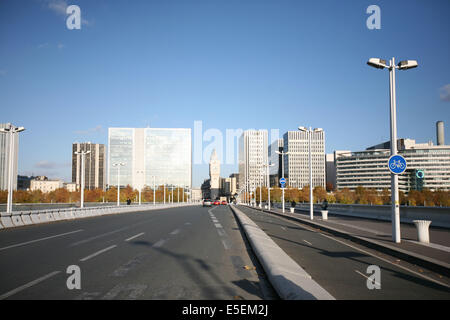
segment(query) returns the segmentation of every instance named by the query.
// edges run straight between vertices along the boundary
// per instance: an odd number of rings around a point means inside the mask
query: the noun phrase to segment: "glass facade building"
[[[109,128],[108,177],[108,184],[111,186],[117,186],[117,181],[118,169],[112,165],[118,163],[123,163],[126,165],[120,167],[120,186],[130,185],[134,188],[138,188],[146,186],[152,187],[154,182],[159,185],[191,188],[192,180],[192,162],[191,129],[187,128]]]

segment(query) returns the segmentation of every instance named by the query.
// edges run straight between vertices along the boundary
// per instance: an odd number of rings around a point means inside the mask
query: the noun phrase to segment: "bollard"
[[[419,242],[424,243],[429,243],[429,227],[432,221],[426,220],[413,220],[413,221],[417,228],[418,234],[418,238]]]
[[[291,207],[290,210],[291,213],[294,213],[295,209],[294,207]]]
[[[322,216],[322,220],[327,220],[328,218],[328,210],[321,210]]]

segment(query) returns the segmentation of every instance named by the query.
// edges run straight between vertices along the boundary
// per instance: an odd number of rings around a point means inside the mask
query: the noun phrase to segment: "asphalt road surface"
[[[240,300],[245,299],[278,299],[237,224],[233,214],[228,206],[208,207],[191,206],[187,207],[96,217],[0,230],[0,299],[196,299]],[[77,279],[73,268],[80,270],[80,289],[76,289]]]
[[[350,242],[327,234],[298,223],[257,210],[242,206],[238,207],[250,218],[264,231],[320,285],[337,299],[433,299],[450,299],[450,288],[427,279],[425,271],[418,268],[407,270],[394,259],[384,255],[375,256],[367,249]],[[380,289],[369,289],[367,285],[368,279],[373,285],[376,279],[373,272],[368,270],[368,266],[378,266],[380,270],[379,285]],[[444,284],[446,279],[441,279]]]

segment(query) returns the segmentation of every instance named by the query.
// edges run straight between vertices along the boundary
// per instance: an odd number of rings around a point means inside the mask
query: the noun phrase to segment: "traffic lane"
[[[265,300],[275,300],[280,299],[267,277],[264,270],[252,249],[251,245],[246,238],[245,231],[240,227],[234,214],[228,205],[220,205],[214,211],[210,210],[208,211],[214,215],[211,218],[217,229],[217,231],[221,237],[224,232],[226,240],[221,239],[225,248],[229,247],[229,249],[225,251],[229,256],[235,270],[244,277],[244,276],[248,275],[247,270],[254,277],[252,281],[246,278],[246,280],[242,281],[242,285],[257,286],[257,289],[262,292],[263,298]],[[220,223],[217,225],[216,220]]]
[[[29,225],[12,228],[8,228],[0,230],[0,251],[4,248],[20,243],[24,243],[48,237],[56,234],[69,232],[78,229],[89,230],[89,227],[95,226],[94,231],[99,233],[106,232],[101,229],[107,230],[111,228],[112,224],[115,224],[118,229],[121,225],[122,217],[125,215],[135,215],[134,219],[138,221],[142,218],[139,214],[149,214],[153,213],[160,214],[166,209],[162,210],[151,210],[143,212],[130,213],[114,214],[93,217],[89,217],[70,220],[63,220],[33,225]],[[104,225],[105,218],[109,224]]]
[[[194,213],[190,210],[174,215],[165,215],[163,219],[152,226],[159,230],[165,229],[165,233],[152,238],[153,229],[146,225],[147,229],[137,230],[145,233],[106,252],[79,264],[82,276],[82,289],[70,291],[65,286],[68,275],[61,272],[13,296],[16,299],[34,299],[38,298],[49,299],[230,299],[239,298],[248,299],[257,297],[253,287],[246,285],[251,277],[243,277],[239,271],[233,272],[232,262],[227,261],[224,247],[206,209],[197,207]],[[175,217],[185,218],[180,220]]]
[[[115,215],[83,219],[85,221],[69,221],[70,229],[80,227],[83,232],[73,233],[66,236],[32,243],[0,251],[0,275],[0,292],[6,292],[22,284],[38,278],[53,269],[65,269],[69,265],[80,259],[115,244],[114,242],[121,241],[135,235],[146,225],[151,223],[160,216],[166,219],[185,211],[181,208],[176,209],[166,209],[159,212],[153,211]],[[47,231],[51,227],[52,234],[66,231],[67,223],[60,224],[56,223],[51,226],[47,225]],[[155,237],[164,232],[164,228],[156,228],[152,232]],[[174,210],[169,212],[163,212],[166,210]]]
[[[337,215],[330,212],[328,214],[328,222],[339,224],[350,227],[355,226],[355,231],[358,231],[359,227],[363,231],[368,231],[369,233],[385,235],[391,238],[392,230],[392,226],[390,222],[377,220],[368,218],[362,218]],[[446,246],[450,246],[450,232],[448,229],[430,226],[429,230],[430,234],[430,242]],[[401,223],[401,233],[402,239],[416,241],[418,241],[418,234],[417,229],[414,225],[406,223]],[[309,217],[309,211],[298,211],[295,213],[303,217]],[[322,215],[315,213],[315,217],[320,220]]]
[[[347,245],[336,241],[318,231],[311,231],[299,224],[266,213],[243,207],[243,211],[256,223],[290,256],[311,275],[313,279],[338,299],[450,299],[448,288],[436,284],[397,267],[393,265]],[[381,270],[381,290],[369,290],[366,283],[368,279],[363,276],[369,276],[366,269],[372,265],[378,265]]]

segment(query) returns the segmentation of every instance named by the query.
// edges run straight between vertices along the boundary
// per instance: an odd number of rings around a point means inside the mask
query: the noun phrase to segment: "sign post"
[[[391,173],[391,177],[392,211],[392,221],[393,239],[395,243],[400,243],[401,239],[400,232],[400,206],[398,196],[398,175],[403,173],[406,169],[407,165],[406,161],[403,156],[399,155],[395,152],[389,159],[387,164],[388,168]]]

